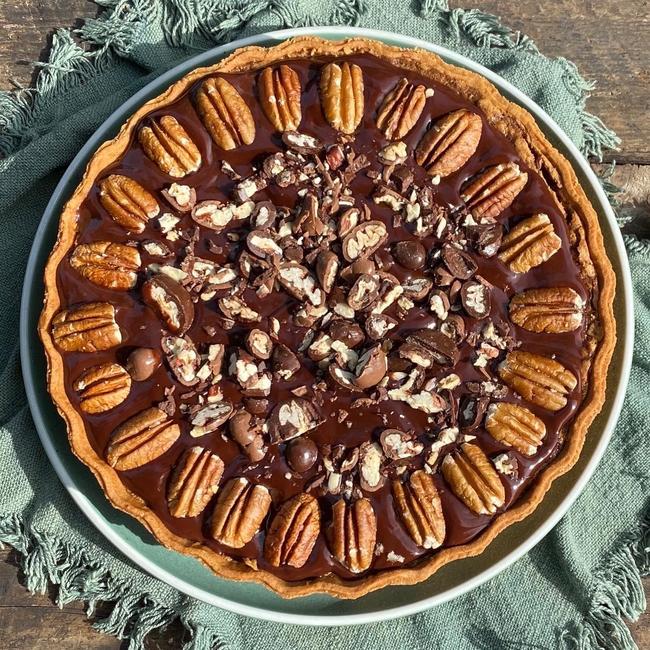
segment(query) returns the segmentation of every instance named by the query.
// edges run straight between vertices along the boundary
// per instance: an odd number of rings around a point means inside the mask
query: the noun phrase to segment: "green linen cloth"
[[[147,632],[180,618],[188,630],[185,649],[206,650],[212,647],[245,650],[316,648],[383,650],[389,648],[635,648],[624,619],[637,617],[646,605],[639,576],[648,572],[650,536],[646,511],[650,470],[650,447],[648,443],[650,363],[650,249],[644,241],[628,240],[636,297],[636,347],[628,398],[613,440],[589,485],[565,517],[543,541],[510,568],[471,593],[420,615],[363,627],[317,629],[265,623],[235,615],[192,600],[140,571],[99,535],[69,498],[48,462],[31,421],[20,376],[18,353],[18,315],[22,276],[32,239],[50,194],[69,161],[106,116],[161,71],[196,52],[238,37],[290,26],[341,24],[387,29],[427,39],[463,53],[501,74],[547,110],[585,154],[599,155],[603,147],[616,146],[617,138],[596,118],[583,109],[589,87],[569,61],[543,57],[529,39],[502,26],[495,17],[473,10],[450,9],[443,0],[412,0],[408,3],[352,0],[100,0],[106,10],[78,31],[82,44],[95,44],[90,52],[64,30],[55,34],[50,60],[42,65],[35,89],[0,94],[0,211],[3,231],[0,240],[0,333],[3,343],[0,352],[0,540],[18,549],[29,589],[42,592],[50,582],[58,585],[59,604],[84,599],[91,614],[97,601],[116,601],[108,618],[96,623],[100,630],[131,639],[129,647],[140,647]]]

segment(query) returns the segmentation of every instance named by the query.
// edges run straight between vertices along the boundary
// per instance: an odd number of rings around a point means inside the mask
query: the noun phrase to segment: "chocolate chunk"
[[[355,385],[363,390],[373,387],[381,381],[387,372],[387,360],[386,355],[379,345],[377,345],[367,351],[361,356],[355,369],[356,378],[354,380]]]
[[[393,254],[397,262],[404,267],[410,270],[418,270],[423,268],[426,261],[426,252],[425,248],[420,242],[412,240],[396,242],[393,248]]]
[[[407,342],[419,346],[431,354],[435,362],[441,365],[446,365],[453,366],[458,362],[459,356],[459,351],[453,340],[441,332],[429,329],[420,329],[411,334],[407,338]]]
[[[333,339],[342,342],[349,348],[353,348],[361,344],[365,339],[363,331],[359,325],[355,323],[343,320],[336,320],[330,325],[329,332],[329,336]]]
[[[477,428],[481,425],[485,412],[489,403],[489,398],[484,396],[478,397],[471,395],[465,395],[461,398],[459,410],[459,426],[465,430],[473,430]]]
[[[276,206],[270,201],[262,201],[257,203],[256,203],[250,218],[251,227],[255,229],[262,230],[271,229],[275,222],[277,214]]]
[[[301,367],[300,359],[284,344],[277,344],[273,352],[272,361],[272,368],[275,374],[286,381],[292,378]]]
[[[380,284],[379,279],[375,276],[365,274],[359,275],[348,293],[347,300],[348,305],[356,311],[364,310],[371,306],[377,299],[379,292]]]
[[[450,245],[445,245],[442,250],[442,257],[449,271],[454,277],[462,280],[466,280],[472,277],[477,270],[478,267],[470,255]]]
[[[467,232],[468,238],[471,244],[481,256],[488,258],[493,257],[498,252],[503,235],[503,226],[499,223],[484,223],[471,225],[467,227]]]

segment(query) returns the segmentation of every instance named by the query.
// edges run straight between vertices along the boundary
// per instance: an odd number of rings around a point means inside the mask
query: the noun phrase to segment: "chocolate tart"
[[[565,158],[551,146],[527,111],[509,102],[482,76],[448,64],[429,52],[391,47],[364,38],[335,42],[304,36],[270,48],[244,47],[214,66],[193,71],[133,114],[116,138],[100,146],[61,216],[58,239],[45,270],[46,298],[38,328],[48,357],[50,394],[67,424],[72,451],[92,470],[112,504],[142,522],[163,545],[196,558],[225,579],[259,581],[286,598],[319,592],[353,599],[386,585],[419,583],[450,561],[480,553],[502,529],[532,513],[553,480],[577,462],[588,428],[604,401],[606,374],[615,340],[612,306],[615,282],[595,213]]]

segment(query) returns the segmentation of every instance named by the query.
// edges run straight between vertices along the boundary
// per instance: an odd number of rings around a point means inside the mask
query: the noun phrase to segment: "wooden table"
[[[623,142],[620,152],[607,152],[606,161],[616,159],[619,164],[613,180],[624,188],[622,199],[639,215],[631,229],[650,235],[650,221],[646,218],[650,205],[650,93],[647,88],[650,81],[650,5],[644,0],[464,0],[451,4],[471,6],[500,15],[505,23],[530,35],[543,52],[565,57],[575,62],[586,78],[598,81],[587,106],[618,133]],[[111,637],[96,633],[87,621],[80,604],[70,605],[61,610],[54,605],[51,596],[31,596],[21,584],[14,553],[7,549],[0,552],[0,647],[19,650],[52,647],[89,650],[121,648],[120,642]],[[47,54],[51,33],[55,28],[78,26],[83,19],[97,15],[97,6],[86,0],[3,0],[0,4],[0,89],[29,85],[32,73],[29,61],[42,58]],[[178,624],[164,631],[152,634],[146,644],[147,648],[178,648],[185,633]],[[650,648],[650,614],[646,614],[630,628],[640,648]],[[650,593],[650,579],[645,580],[646,593]]]

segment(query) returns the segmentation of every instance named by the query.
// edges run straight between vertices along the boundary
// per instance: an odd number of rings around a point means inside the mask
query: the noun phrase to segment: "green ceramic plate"
[[[610,206],[590,166],[550,117],[514,87],[481,66],[453,52],[426,42],[386,32],[347,28],[310,28],[275,32],[237,41],[194,57],[167,72],[140,91],[108,118],[74,159],[51,198],[35,238],[25,278],[21,311],[21,352],[24,380],[33,417],[46,452],[61,480],[79,507],[106,538],[146,571],[194,597],[235,612],[269,620],[291,623],[334,625],[371,622],[415,613],[453,598],[477,586],[510,565],[539,541],[561,518],[587,483],[606,447],[621,406],[631,362],[633,327],[631,282],[624,246]],[[222,580],[194,560],[161,547],[138,522],[111,507],[91,473],[74,457],[68,445],[65,427],[47,394],[45,357],[36,330],[43,297],[42,271],[55,240],[60,210],[78,183],[89,159],[101,143],[114,136],[125,120],[146,101],[155,96],[192,69],[214,63],[239,47],[247,45],[271,45],[287,38],[308,33],[336,40],[357,35],[404,47],[419,47],[435,52],[449,62],[476,71],[494,83],[504,95],[527,108],[556,147],[570,160],[599,215],[610,257],[619,281],[615,307],[619,341],[608,379],[608,399],[602,412],[592,426],[579,462],[571,472],[557,480],[533,515],[502,532],[479,557],[466,559],[447,565],[426,581],[414,586],[390,587],[350,602],[322,595],[285,600],[260,585]]]

